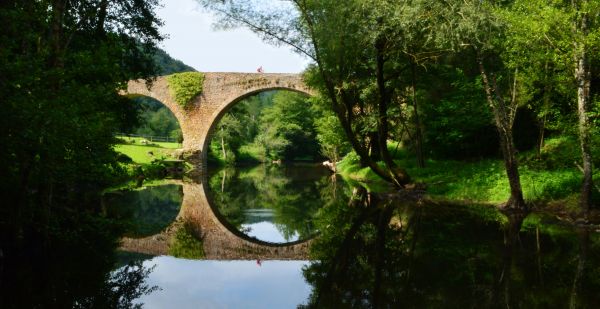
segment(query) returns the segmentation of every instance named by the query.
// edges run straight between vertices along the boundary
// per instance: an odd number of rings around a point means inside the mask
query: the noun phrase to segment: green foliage
[[[185,72],[183,73],[176,73],[168,76],[167,79],[170,91],[176,102],[184,108],[191,108],[192,100],[203,91],[204,74],[199,72]]]
[[[424,132],[426,150],[432,156],[438,158],[448,158],[461,159],[494,155],[498,154],[498,140],[496,130],[493,124],[492,115],[488,107],[484,104],[485,100],[483,89],[479,78],[467,76],[463,70],[445,66],[439,66],[432,69],[437,73],[432,75],[432,81],[435,88],[430,92],[427,104],[422,104],[423,114],[423,121],[426,125]],[[435,95],[439,93],[444,93],[440,97]]]
[[[274,224],[284,239],[289,241],[295,236],[301,239],[306,239],[313,236],[316,232],[312,221],[321,206],[336,199],[335,193],[323,191],[329,186],[329,174],[324,168],[288,167],[279,167],[267,165],[262,165],[251,168],[228,168],[220,169],[209,177],[209,196],[211,204],[225,219],[232,226],[243,232],[242,225],[256,223],[251,220],[267,220]],[[272,217],[254,217],[250,214],[254,211],[272,213]],[[340,181],[339,186],[344,183]]]
[[[264,148],[266,156],[270,159],[279,160],[292,160],[301,156],[309,156],[314,159],[317,154],[316,132],[314,128],[315,116],[310,104],[304,95],[292,92],[279,91],[273,97],[273,106],[264,109],[260,119],[261,123],[259,127],[260,132],[257,136],[255,142]]]
[[[203,259],[205,255],[202,241],[197,238],[193,229],[189,225],[185,224],[180,224],[180,227],[176,231],[171,241],[169,248],[169,255],[179,258],[190,259]]]
[[[139,105],[140,115],[140,124],[132,130],[134,133],[139,135],[156,136],[178,138],[181,134],[181,130],[178,121],[169,109],[167,108],[160,102],[148,97],[138,97],[133,100]]]
[[[157,74],[162,75],[168,75],[176,73],[189,72],[195,72],[196,70],[190,66],[187,65],[181,61],[173,58],[167,53],[163,49],[157,48],[153,54],[153,59],[155,64],[158,68]]]
[[[131,127],[135,122],[135,109],[130,100],[119,95],[130,79],[151,79],[156,68],[150,53],[162,38],[158,30],[162,23],[154,12],[158,4],[156,0],[142,1],[18,1],[8,0],[0,4],[0,18],[6,26],[0,28],[0,90],[2,100],[0,131],[0,160],[0,189],[7,194],[0,210],[0,248],[4,256],[18,257],[28,254],[23,252],[46,252],[49,243],[62,243],[61,237],[71,237],[90,227],[75,221],[82,216],[100,217],[100,191],[122,176],[116,153],[113,149],[114,133]],[[15,307],[73,307],[71,303],[47,305],[17,306]],[[48,291],[64,291],[63,287],[49,287]],[[113,246],[95,250],[113,250]]]
[[[126,218],[131,222],[126,233],[128,237],[141,238],[158,234],[171,224],[176,218],[182,203],[183,194],[181,185],[162,185],[158,185],[146,186],[142,189],[135,190],[115,191],[109,191],[103,195],[103,201],[110,213],[118,214],[119,217]]]
[[[246,163],[267,162],[271,160],[314,160],[319,157],[315,128],[319,122],[318,116],[319,112],[313,109],[313,103],[303,95],[294,92],[281,90],[268,92],[246,98],[234,105],[228,113],[224,115],[215,126],[211,141],[209,157],[213,163],[219,163],[225,165],[232,165],[236,163]]]
[[[313,108],[315,109],[317,115],[314,124],[317,134],[316,138],[320,146],[321,153],[332,162],[338,162],[343,156],[349,152],[352,148],[347,138],[343,132],[343,129],[337,116],[326,107],[326,101],[325,99],[318,97],[311,98]]]

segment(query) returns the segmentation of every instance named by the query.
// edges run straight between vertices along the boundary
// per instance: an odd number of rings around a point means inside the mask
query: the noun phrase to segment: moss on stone
[[[169,89],[176,102],[180,105],[185,108],[189,108],[191,105],[193,97],[194,98],[202,92],[203,88],[203,84],[205,77],[203,73],[197,72],[186,72],[182,73],[178,73],[167,76],[167,80],[169,85]]]

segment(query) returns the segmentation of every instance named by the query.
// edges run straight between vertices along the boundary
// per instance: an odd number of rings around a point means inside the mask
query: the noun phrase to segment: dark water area
[[[373,193],[351,185],[320,168],[259,167],[215,170],[201,182],[183,182],[107,194],[104,199],[105,215],[125,222],[113,234],[122,237],[117,255],[110,241],[116,226],[99,224],[80,229],[85,239],[55,246],[45,260],[34,254],[15,268],[6,259],[2,259],[2,304],[11,304],[7,297],[35,296],[7,308],[46,307],[69,308],[128,308],[142,304],[146,308],[600,308],[600,232],[595,228],[575,227],[547,214],[504,214],[486,205],[460,205]]]

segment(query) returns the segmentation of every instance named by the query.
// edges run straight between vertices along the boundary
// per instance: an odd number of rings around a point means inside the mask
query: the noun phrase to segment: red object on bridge
[[[261,65],[258,69],[257,67],[257,72],[260,73],[264,73],[263,67]]]

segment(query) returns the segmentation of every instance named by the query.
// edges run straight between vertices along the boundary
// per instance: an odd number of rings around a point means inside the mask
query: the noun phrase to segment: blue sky
[[[216,20],[210,13],[205,11],[193,0],[163,0],[164,7],[158,10],[157,14],[165,23],[161,30],[170,37],[163,42],[161,47],[173,57],[182,61],[200,71],[207,72],[255,72],[261,65],[266,73],[295,73],[300,72],[307,66],[308,60],[293,52],[288,47],[274,47],[263,42],[253,33],[245,29],[225,30],[213,30],[212,24]]]
[[[300,304],[305,303],[312,289],[303,279],[301,268],[309,263],[305,261],[262,261],[260,266],[254,261],[206,261],[187,260],[164,256],[160,256],[144,262],[145,267],[156,266],[146,282],[149,286],[157,286],[162,289],[141,297],[137,302],[144,303],[144,307],[149,309],[160,308],[242,308],[246,309],[261,308],[295,308]]]

